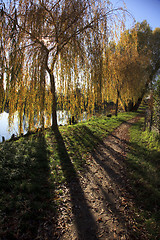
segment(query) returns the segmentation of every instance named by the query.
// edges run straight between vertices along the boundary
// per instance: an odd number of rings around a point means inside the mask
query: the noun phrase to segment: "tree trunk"
[[[131,105],[133,106],[129,108],[128,111],[133,111],[133,112],[137,111],[141,103],[145,93],[143,94],[142,95],[137,101],[134,105]]]
[[[116,102],[115,115],[116,117],[118,114],[118,110],[119,96],[119,91],[117,89],[117,98]]]
[[[151,133],[153,122],[153,107],[154,103],[153,92],[153,87],[151,84],[152,91],[151,89],[150,100],[149,104],[150,112],[150,120],[149,123],[150,121],[149,130]]]
[[[144,126],[143,131],[146,131],[147,121],[147,110],[145,113]]]
[[[41,90],[40,99],[40,122],[42,129],[43,130],[44,130],[45,120],[45,115],[44,117],[45,111],[45,67],[43,63],[41,63],[40,79],[40,92]],[[43,61],[43,58],[42,59]]]
[[[153,110],[151,108],[150,117],[149,130],[151,132],[153,124]]]
[[[142,101],[143,97],[140,97],[134,105],[133,101],[130,101],[128,104],[124,103],[123,104],[123,105],[125,112],[133,112],[137,111]]]
[[[44,130],[45,124],[45,88],[46,84],[45,80],[46,76],[46,70],[48,59],[48,54],[49,54],[47,49],[43,46],[42,46],[41,50],[41,54],[40,71],[40,93],[41,91],[40,98],[40,122],[42,129],[43,130]]]
[[[55,84],[54,75],[52,74],[51,82],[51,86],[52,100],[52,131],[55,127],[55,129],[58,129],[57,116],[57,111],[56,113],[57,108],[56,97],[55,88]]]
[[[57,116],[57,111],[56,113],[57,108],[56,97],[55,85],[55,81],[54,76],[51,70],[47,67],[47,70],[49,74],[50,78],[51,87],[52,99],[52,122],[51,126],[52,130],[56,130],[58,129]]]

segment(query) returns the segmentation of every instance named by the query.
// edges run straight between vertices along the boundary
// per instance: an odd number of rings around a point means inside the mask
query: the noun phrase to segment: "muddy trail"
[[[134,198],[131,194],[130,188],[126,176],[127,169],[125,164],[125,160],[129,145],[129,136],[128,131],[130,126],[138,120],[138,117],[122,124],[99,145],[90,155],[87,161],[86,170],[84,174],[74,178],[73,180],[63,187],[63,192],[58,209],[58,214],[57,229],[55,232],[54,239],[67,240],[94,240],[98,239],[105,240],[119,240],[126,239],[130,240],[135,239],[146,239],[144,234],[136,229],[133,210]]]

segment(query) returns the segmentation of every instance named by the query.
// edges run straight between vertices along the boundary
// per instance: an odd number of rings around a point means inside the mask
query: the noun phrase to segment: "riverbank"
[[[127,210],[126,198],[131,203],[127,196],[120,196],[116,206],[113,201],[116,193],[116,188],[120,183],[117,178],[116,170],[113,165],[120,166],[120,178],[124,180],[126,174],[124,164],[124,160],[126,157],[126,147],[118,154],[112,145],[106,144],[104,155],[104,148],[99,148],[103,145],[104,141],[114,130],[121,133],[126,137],[126,131],[122,128],[117,128],[123,123],[135,117],[137,113],[120,113],[118,117],[113,117],[109,118],[104,116],[98,118],[94,117],[88,121],[74,125],[60,127],[60,133],[56,137],[51,130],[47,129],[44,134],[36,134],[11,142],[5,142],[0,145],[0,170],[2,193],[0,199],[1,206],[0,235],[2,239],[70,239],[76,239],[77,235],[81,240],[84,233],[87,239],[114,239],[115,236],[127,238],[115,238],[118,239],[127,239],[128,234],[132,234],[132,238],[140,234],[139,229],[133,231],[129,231],[125,226],[124,216],[127,221],[127,216],[132,218],[131,209]],[[124,140],[120,139],[117,143],[120,149],[123,148]],[[118,226],[118,218],[120,222],[122,216],[124,225]],[[111,215],[108,219],[104,218],[105,214]],[[120,135],[115,135],[114,141],[120,137]],[[103,162],[110,159],[110,165],[105,165],[109,162]],[[104,229],[108,230],[108,233],[103,233]],[[99,204],[106,204],[103,208]],[[124,208],[118,210],[117,206]],[[122,212],[125,208],[126,215]],[[101,217],[100,209],[103,212]],[[130,219],[131,227],[133,222]],[[115,161],[120,161],[116,165]],[[126,194],[128,190],[122,192]],[[112,231],[109,230],[112,225]],[[92,236],[97,238],[88,238]],[[106,182],[106,186],[102,185]]]

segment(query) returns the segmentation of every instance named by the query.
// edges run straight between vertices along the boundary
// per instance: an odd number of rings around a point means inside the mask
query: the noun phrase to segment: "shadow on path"
[[[127,237],[130,235],[130,239],[134,239],[132,232],[132,222],[128,206],[123,200],[124,197],[127,191],[126,186],[126,179],[124,175],[123,162],[124,164],[124,145],[129,144],[125,139],[121,139],[121,137],[117,134],[111,133],[103,143],[99,138],[100,145],[96,147],[94,151],[93,150],[91,154],[92,158],[92,162],[98,168],[96,177],[93,172],[91,177],[93,177],[100,192],[103,200],[103,207],[105,210],[105,212],[110,214],[113,216],[112,219],[115,223],[117,229],[117,233],[123,229],[123,234]],[[85,129],[89,132],[87,133],[92,136],[93,134],[89,129]],[[127,220],[130,219],[130,221]]]
[[[55,132],[55,137],[57,142],[58,148],[58,153],[60,158],[62,170],[68,186],[70,193],[72,205],[72,210],[74,217],[74,222],[76,229],[76,234],[79,240],[90,240],[94,240],[98,239],[97,236],[97,227],[96,222],[90,210],[88,205],[83,191],[77,174],[72,162],[67,152],[62,135],[61,134],[57,129]]]

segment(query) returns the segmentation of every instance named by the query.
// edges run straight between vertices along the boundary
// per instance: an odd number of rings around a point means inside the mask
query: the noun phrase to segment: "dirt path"
[[[132,211],[133,199],[127,191],[126,189],[127,185],[127,181],[125,176],[126,170],[124,163],[128,145],[127,143],[129,139],[128,134],[128,130],[131,124],[138,120],[135,118],[123,124],[104,140],[103,144],[99,145],[91,155],[88,160],[87,171],[79,180],[76,180],[64,188],[64,193],[61,198],[61,203],[59,209],[58,229],[60,233],[55,239],[65,240],[93,240],[98,239],[105,240],[136,239],[141,239],[140,237],[136,238],[135,235],[134,217]]]

